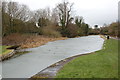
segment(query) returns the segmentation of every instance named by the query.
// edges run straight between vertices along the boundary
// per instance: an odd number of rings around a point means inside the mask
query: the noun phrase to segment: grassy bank
[[[5,37],[3,37],[3,45],[22,45],[19,47],[24,48],[31,48],[40,46],[45,44],[51,41],[60,40],[68,39],[65,37],[57,37],[59,38],[46,36],[41,35],[29,34],[23,34],[15,33],[10,35],[9,35]]]
[[[1,49],[0,56],[3,55],[7,54],[8,53],[12,51],[5,48],[8,48],[10,46],[0,46],[0,51]]]
[[[2,61],[9,60],[9,59],[18,57],[22,55],[30,52],[31,51],[23,51],[19,52],[14,52],[16,53],[10,56],[9,55],[3,58]]]
[[[57,74],[56,78],[117,78],[118,76],[118,40],[117,40],[109,39],[111,40],[106,40],[104,44],[103,49],[92,54],[87,55],[83,56],[81,56],[73,60],[67,64],[65,65],[64,66]]]

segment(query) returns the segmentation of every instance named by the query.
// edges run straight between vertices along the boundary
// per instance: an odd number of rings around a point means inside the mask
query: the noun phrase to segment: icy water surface
[[[66,58],[80,54],[85,54],[96,51],[101,49],[103,44],[104,40],[97,35],[98,36],[89,36],[76,38],[72,38],[65,40],[60,40],[52,42],[46,43],[48,44],[35,48],[31,48],[27,50],[31,51],[32,51],[32,52],[22,55],[16,58],[5,61],[2,64],[2,74],[3,78],[29,78],[34,75],[36,74],[47,67],[57,62]]]

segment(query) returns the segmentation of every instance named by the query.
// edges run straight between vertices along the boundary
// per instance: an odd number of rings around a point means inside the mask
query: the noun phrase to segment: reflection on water
[[[86,36],[88,37],[72,38],[66,40],[62,40],[46,43],[48,44],[35,48],[27,49],[33,52],[26,54],[25,54],[19,57],[3,62],[2,67],[3,72],[2,73],[4,78],[28,78],[34,75],[45,68],[63,59],[80,54],[84,54],[96,51],[101,49],[102,47],[102,45],[104,41],[100,36]]]

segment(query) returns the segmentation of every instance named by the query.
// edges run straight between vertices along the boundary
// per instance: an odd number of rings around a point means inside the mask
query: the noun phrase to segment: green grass
[[[84,55],[86,56],[81,56],[69,62],[68,64],[64,65],[64,66],[57,74],[56,78],[118,78],[118,40],[108,39],[110,40],[106,40],[104,43],[103,47],[105,47],[105,49],[103,49],[94,53],[95,54]]]
[[[0,46],[0,56],[2,54],[6,54],[10,52],[12,51],[5,48],[8,48],[10,46]]]

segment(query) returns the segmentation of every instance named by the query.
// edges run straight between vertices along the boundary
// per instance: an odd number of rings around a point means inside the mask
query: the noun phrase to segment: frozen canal
[[[96,51],[101,49],[103,44],[104,40],[97,35],[98,36],[90,36],[75,38],[71,38],[66,40],[62,40],[46,43],[48,44],[35,48],[28,49],[33,52],[29,53],[28,53],[20,56],[16,58],[5,61],[2,64],[2,74],[3,78],[28,78],[34,75],[50,65],[55,63],[66,58],[80,54],[84,54]]]

